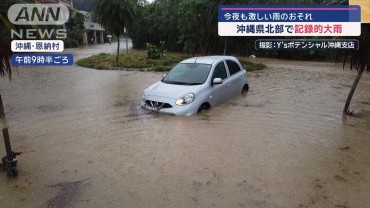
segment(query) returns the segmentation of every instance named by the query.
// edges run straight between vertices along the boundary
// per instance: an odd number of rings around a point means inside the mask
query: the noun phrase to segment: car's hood
[[[201,85],[183,85],[167,84],[160,81],[150,86],[147,91],[149,96],[156,96],[169,98],[173,99],[177,99],[186,94],[192,92]]]

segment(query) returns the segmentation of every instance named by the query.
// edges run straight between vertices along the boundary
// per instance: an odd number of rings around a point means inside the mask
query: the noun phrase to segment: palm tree
[[[352,51],[349,55],[349,53],[346,54],[344,59],[343,66],[344,67],[347,61],[348,56],[350,59],[350,69],[356,68],[357,72],[357,76],[348,95],[343,112],[343,115],[352,115],[354,111],[350,111],[349,108],[351,101],[355,91],[364,71],[370,72],[370,24],[362,24],[361,27],[361,35],[359,38],[359,50],[355,51]]]
[[[114,34],[118,38],[118,42],[116,60],[117,65],[118,63],[120,43],[119,38],[125,31],[125,27],[127,28],[129,24],[131,24],[136,13],[137,9],[137,0],[97,0],[95,9],[94,13],[96,18],[96,21],[100,23],[103,27]]]
[[[11,42],[10,35],[11,28],[16,30],[20,28],[24,28],[24,26],[20,26],[14,25],[8,20],[7,14],[8,10],[11,6],[15,4],[19,4],[32,3],[38,2],[41,0],[8,0],[4,1],[0,1],[0,56],[0,77],[7,76],[11,79],[12,72],[11,67],[10,61],[10,57],[12,54],[10,42]]]
[[[17,2],[18,1],[12,0],[14,1],[2,1],[0,4],[0,29],[1,27],[0,34],[0,76],[3,76],[8,75],[9,79],[11,79],[11,72],[12,72],[10,64],[11,49],[9,36],[10,38],[10,31],[13,27],[13,26],[10,22],[7,17],[7,12],[11,5]]]

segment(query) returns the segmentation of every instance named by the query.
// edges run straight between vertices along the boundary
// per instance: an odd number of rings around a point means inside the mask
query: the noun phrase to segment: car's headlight
[[[147,98],[148,94],[147,90],[145,90],[142,96],[142,99],[145,100]]]
[[[185,95],[176,100],[176,105],[185,105],[189,104],[193,102],[195,98],[195,95],[193,93],[189,93]]]

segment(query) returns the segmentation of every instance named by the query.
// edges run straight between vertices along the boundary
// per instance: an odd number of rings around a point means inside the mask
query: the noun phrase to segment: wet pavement
[[[368,207],[370,203],[370,127],[370,77],[365,73],[353,99],[352,107],[359,113],[358,117],[342,118],[341,114],[345,99],[356,74],[354,71],[342,70],[341,66],[329,63],[258,59],[269,65],[266,70],[250,73],[251,91],[245,96],[240,96],[199,115],[190,117],[176,117],[150,113],[141,109],[138,104],[144,89],[161,78],[162,73],[142,72],[101,71],[79,67],[19,68],[12,81],[3,78],[0,83],[0,92],[4,100],[8,126],[14,150],[25,152],[18,158],[19,178],[9,180],[4,172],[0,172],[0,207],[221,207],[273,207],[322,207],[345,208]],[[116,46],[112,44],[69,50],[78,58],[102,52],[113,52]],[[0,144],[0,154],[6,153]]]

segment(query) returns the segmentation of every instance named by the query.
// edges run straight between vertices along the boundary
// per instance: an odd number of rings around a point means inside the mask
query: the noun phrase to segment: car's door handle
[[[227,86],[231,85],[229,84],[231,83],[227,83]]]

